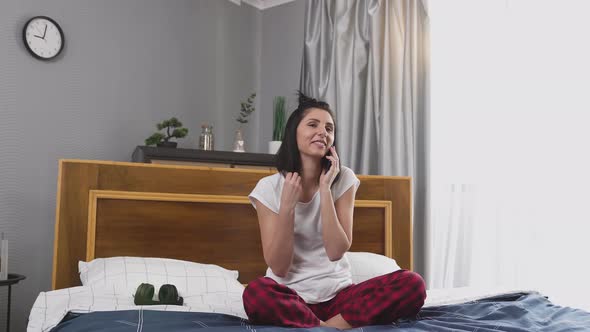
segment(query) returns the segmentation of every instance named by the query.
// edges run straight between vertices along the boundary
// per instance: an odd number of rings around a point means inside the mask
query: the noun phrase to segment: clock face
[[[23,32],[23,39],[26,47],[32,55],[39,59],[46,60],[54,58],[62,51],[64,44],[64,36],[62,30],[56,22],[48,17],[39,16],[31,19],[26,23]]]

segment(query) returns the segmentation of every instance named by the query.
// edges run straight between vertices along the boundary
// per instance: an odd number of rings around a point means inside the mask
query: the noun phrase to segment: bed
[[[246,318],[241,301],[242,285],[265,273],[265,269],[256,214],[246,197],[260,178],[270,175],[270,171],[80,160],[61,160],[59,165],[52,286],[53,290],[40,293],[30,313],[28,331],[187,331],[197,329],[205,331],[306,330],[250,325]],[[386,326],[364,327],[364,331],[468,331],[483,330],[526,331],[590,330],[590,313],[554,306],[542,295],[532,291],[455,289],[451,290],[429,290],[426,306],[416,318],[394,322]],[[361,183],[355,202],[354,242],[350,254],[354,282],[397,268],[413,269],[411,179],[407,177],[375,176],[359,176]],[[168,305],[134,306],[133,292],[140,282],[150,282],[157,286],[168,282],[177,285],[186,302],[181,306]],[[334,329],[317,327],[313,331],[329,331]]]

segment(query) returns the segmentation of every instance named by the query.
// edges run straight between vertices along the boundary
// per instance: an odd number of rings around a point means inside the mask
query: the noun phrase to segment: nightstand
[[[22,280],[26,279],[26,277],[22,275],[9,273],[8,275],[8,279],[4,280],[0,280],[0,287],[3,286],[8,286],[8,298],[7,307],[6,332],[10,331],[10,323],[11,301],[11,287],[12,285],[17,283]]]

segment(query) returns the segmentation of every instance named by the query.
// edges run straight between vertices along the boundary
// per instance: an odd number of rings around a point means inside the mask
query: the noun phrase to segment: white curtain
[[[538,290],[556,303],[590,310],[590,207],[590,129],[590,45],[588,41],[590,1],[582,0],[447,0],[430,2],[431,39],[431,203],[428,248],[430,259],[428,281],[431,288],[466,286],[502,286]]]
[[[349,166],[358,174],[369,174],[411,176],[414,181],[414,270],[424,274],[424,248],[428,157],[427,146],[429,100],[428,81],[428,37],[429,27],[427,11],[422,0],[308,0],[306,4],[305,35],[300,87],[306,94],[329,102],[336,115],[337,127],[336,147],[343,164]]]

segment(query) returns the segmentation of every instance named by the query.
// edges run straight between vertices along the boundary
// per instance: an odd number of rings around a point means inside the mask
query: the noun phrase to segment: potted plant
[[[253,105],[254,100],[256,96],[256,93],[252,93],[247,99],[246,101],[242,101],[241,104],[240,112],[236,120],[239,124],[238,128],[235,133],[233,149],[234,152],[245,152],[245,146],[244,137],[242,131],[242,125],[248,123],[248,118],[251,113],[255,111],[255,107]]]
[[[157,132],[153,134],[144,141],[147,146],[154,145],[161,147],[167,147],[174,148],[177,146],[177,142],[170,141],[170,139],[175,138],[181,138],[185,137],[188,133],[188,128],[182,128],[182,124],[177,118],[173,117],[169,119],[155,125],[159,131],[166,129],[165,133]]]
[[[285,96],[276,96],[273,101],[273,136],[272,141],[269,142],[269,154],[276,154],[281,145],[283,136],[284,134],[286,117],[285,110]]]

